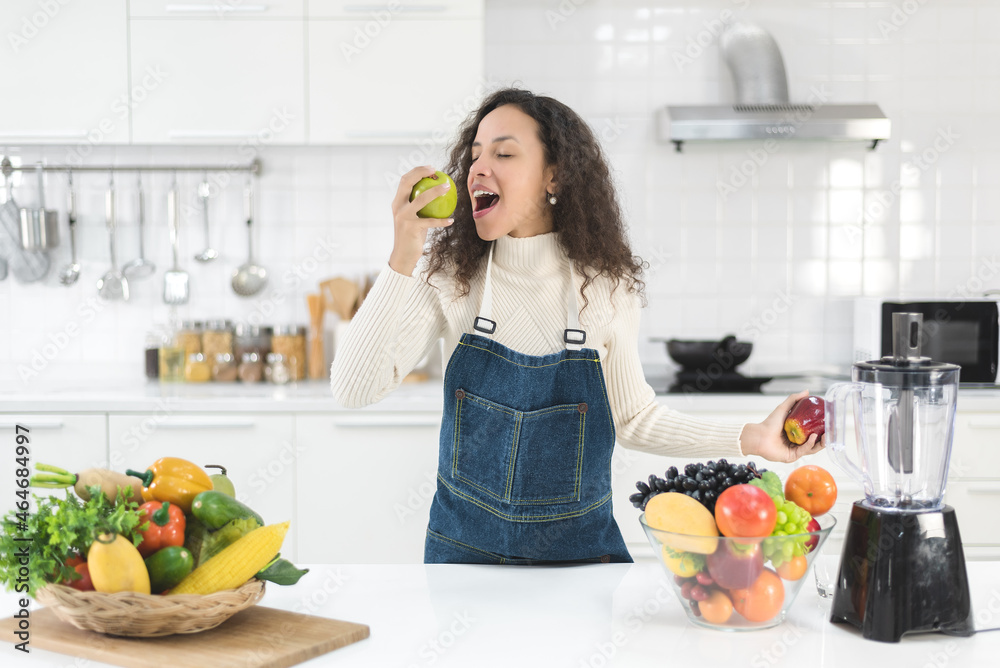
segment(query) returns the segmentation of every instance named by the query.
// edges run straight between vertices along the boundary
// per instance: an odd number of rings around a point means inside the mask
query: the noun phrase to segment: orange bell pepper
[[[213,489],[213,484],[208,474],[196,464],[184,459],[172,457],[163,457],[154,462],[144,473],[128,469],[127,474],[139,478],[143,485],[141,492],[144,501],[157,501],[173,503],[186,513],[190,513],[191,504],[196,494]]]

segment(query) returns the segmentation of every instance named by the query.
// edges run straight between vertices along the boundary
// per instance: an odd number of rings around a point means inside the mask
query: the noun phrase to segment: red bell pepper
[[[139,506],[143,521],[148,521],[144,529],[138,529],[142,539],[137,549],[144,558],[165,547],[184,545],[186,521],[182,508],[171,502],[150,501]]]

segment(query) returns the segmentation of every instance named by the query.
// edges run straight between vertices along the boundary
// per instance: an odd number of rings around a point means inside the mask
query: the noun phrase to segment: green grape
[[[797,534],[802,534],[812,518],[808,512],[793,502],[776,495],[771,498],[775,503],[777,514],[777,521],[770,538],[765,540],[763,546],[765,558],[770,560],[775,568],[794,557],[806,554],[805,545],[809,539],[809,535],[790,537]]]

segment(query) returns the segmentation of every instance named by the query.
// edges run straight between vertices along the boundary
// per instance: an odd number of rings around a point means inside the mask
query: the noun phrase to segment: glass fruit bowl
[[[813,562],[835,525],[836,519],[828,515],[816,517],[821,529],[815,532],[763,538],[710,537],[661,531],[648,526],[644,512],[639,519],[654,550],[670,577],[674,591],[692,623],[704,627],[723,630],[752,630],[772,627],[781,623],[803,584],[812,582],[811,573]],[[813,541],[812,547],[803,555],[796,554]]]

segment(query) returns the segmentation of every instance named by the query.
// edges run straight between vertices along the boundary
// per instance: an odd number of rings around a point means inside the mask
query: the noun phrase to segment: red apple
[[[763,553],[759,543],[744,544],[729,540],[721,540],[718,549],[706,558],[708,571],[717,586],[727,589],[739,589],[748,587],[757,580],[763,569]]]
[[[811,552],[819,544],[819,536],[811,536],[805,544],[806,552]],[[810,533],[819,531],[821,527],[818,521],[814,518],[806,525],[806,532]]]
[[[790,442],[797,445],[805,444],[813,433],[822,436],[825,432],[825,403],[822,398],[815,396],[807,396],[799,401],[793,406],[784,423],[784,430]]]

